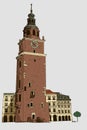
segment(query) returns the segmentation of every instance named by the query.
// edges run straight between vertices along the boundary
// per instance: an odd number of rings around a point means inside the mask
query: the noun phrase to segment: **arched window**
[[[3,118],[3,122],[7,122],[7,116],[4,116]]]
[[[33,30],[33,35],[35,35],[35,30]]]
[[[37,31],[37,36],[39,36],[39,31]]]
[[[13,122],[13,116],[10,116],[9,118],[9,122]]]
[[[30,30],[27,30],[27,35],[30,35]]]
[[[34,98],[35,97],[35,93],[36,92],[32,91],[30,93],[30,98]]]

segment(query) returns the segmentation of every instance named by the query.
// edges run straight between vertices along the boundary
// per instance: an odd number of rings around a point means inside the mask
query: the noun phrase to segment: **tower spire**
[[[29,5],[31,5],[31,8],[30,12],[32,13],[33,12],[32,8],[32,4]]]

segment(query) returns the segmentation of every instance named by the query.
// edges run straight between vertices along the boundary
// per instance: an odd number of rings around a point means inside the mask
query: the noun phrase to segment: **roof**
[[[2,95],[15,95],[15,93],[5,93]]]
[[[67,95],[62,94],[57,92],[56,95],[57,93],[57,99],[60,100],[71,100],[69,96]]]
[[[56,93],[48,89],[46,90],[46,94],[56,94]]]

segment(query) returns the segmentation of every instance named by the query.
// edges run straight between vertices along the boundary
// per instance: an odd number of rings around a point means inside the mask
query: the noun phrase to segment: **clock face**
[[[32,41],[31,44],[32,48],[37,48],[38,46],[38,41]]]

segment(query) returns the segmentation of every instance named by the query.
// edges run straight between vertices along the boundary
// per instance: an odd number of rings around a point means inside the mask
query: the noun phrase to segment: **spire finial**
[[[33,12],[32,9],[32,4],[29,5],[31,5],[31,8],[30,12],[32,13]]]

